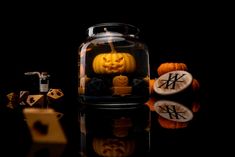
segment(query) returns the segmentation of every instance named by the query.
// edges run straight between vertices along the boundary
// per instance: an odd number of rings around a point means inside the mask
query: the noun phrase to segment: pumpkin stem
[[[110,41],[109,40],[109,44],[111,49],[111,53],[116,53],[117,52],[114,47],[113,43]]]

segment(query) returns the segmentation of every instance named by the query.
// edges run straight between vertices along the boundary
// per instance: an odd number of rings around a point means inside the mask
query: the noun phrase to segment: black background
[[[0,67],[1,73],[0,86],[0,90],[3,95],[12,91],[24,89],[35,90],[34,82],[29,80],[24,76],[24,72],[31,71],[48,71],[51,76],[50,81],[51,87],[57,87],[62,89],[66,96],[65,112],[70,114],[69,118],[70,124],[67,123],[71,138],[77,129],[73,129],[77,122],[77,110],[79,105],[76,103],[77,93],[77,61],[78,55],[77,50],[81,43],[86,40],[86,29],[95,24],[105,22],[117,22],[128,23],[137,26],[140,30],[140,39],[145,42],[149,49],[151,72],[151,77],[156,77],[156,68],[160,63],[168,61],[174,61],[175,58],[187,64],[191,73],[200,81],[205,107],[204,115],[201,126],[195,130],[195,134],[200,130],[198,135],[202,141],[200,148],[210,143],[210,134],[208,129],[215,128],[211,116],[215,110],[212,103],[213,87],[215,80],[210,79],[215,76],[214,69],[219,68],[214,52],[222,47],[219,43],[217,39],[220,33],[218,24],[224,21],[220,10],[215,9],[209,5],[193,4],[179,5],[169,4],[152,4],[145,2],[133,2],[129,4],[125,2],[114,2],[110,1],[103,5],[93,2],[69,4],[60,3],[48,4],[28,4],[22,7],[8,5],[6,10],[3,10],[1,24],[1,60]]]
[[[215,34],[216,24],[217,12],[213,12],[206,6],[191,5],[187,6],[168,4],[163,5],[143,3],[133,3],[127,4],[123,2],[115,3],[113,5],[104,3],[100,4],[87,2],[87,3],[64,4],[64,3],[29,5],[32,7],[12,7],[7,11],[3,12],[3,17],[1,33],[2,42],[1,51],[1,90],[14,88],[19,89],[25,87],[23,73],[29,71],[48,71],[51,75],[51,85],[68,89],[68,91],[72,91],[76,82],[77,73],[76,64],[78,55],[77,50],[81,43],[86,40],[86,29],[95,24],[105,22],[119,22],[132,24],[136,26],[140,29],[140,39],[146,43],[149,48],[150,60],[152,76],[154,76],[156,71],[154,70],[160,63],[177,59],[187,64],[194,76],[200,75],[202,81],[208,78],[209,67],[215,66],[211,64],[215,58],[210,57],[214,50],[212,45],[216,44],[214,38],[219,34]]]

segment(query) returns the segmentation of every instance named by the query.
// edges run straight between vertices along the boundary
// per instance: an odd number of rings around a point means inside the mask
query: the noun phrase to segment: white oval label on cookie
[[[186,71],[176,70],[177,71],[172,71],[164,74],[159,77],[154,83],[153,88],[155,92],[161,95],[169,95],[177,93],[182,91],[188,87],[192,82],[193,78],[191,74],[190,73]]]
[[[192,111],[183,105],[179,103],[173,101],[165,100],[158,100],[154,105],[155,110],[159,115],[160,116],[166,119],[177,122],[185,122],[189,121],[193,118],[193,114]]]

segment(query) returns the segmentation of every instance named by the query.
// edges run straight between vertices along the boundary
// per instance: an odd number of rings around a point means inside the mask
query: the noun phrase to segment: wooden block
[[[28,95],[26,102],[30,107],[43,107],[44,101],[44,96],[42,95]]]
[[[33,143],[51,143],[66,144],[67,142],[64,132],[59,122],[57,117],[57,113],[52,109],[32,108],[25,108],[23,111],[23,113],[26,119],[27,124],[29,128],[32,138]]]
[[[129,87],[112,87],[113,93],[113,95],[120,95],[121,96],[130,95],[132,91],[132,87],[128,86]]]

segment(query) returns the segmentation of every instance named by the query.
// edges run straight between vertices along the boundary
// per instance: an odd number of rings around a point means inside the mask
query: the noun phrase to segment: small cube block
[[[121,96],[130,95],[132,91],[132,87],[128,86],[129,87],[112,87],[113,93],[113,95],[120,95]]]

